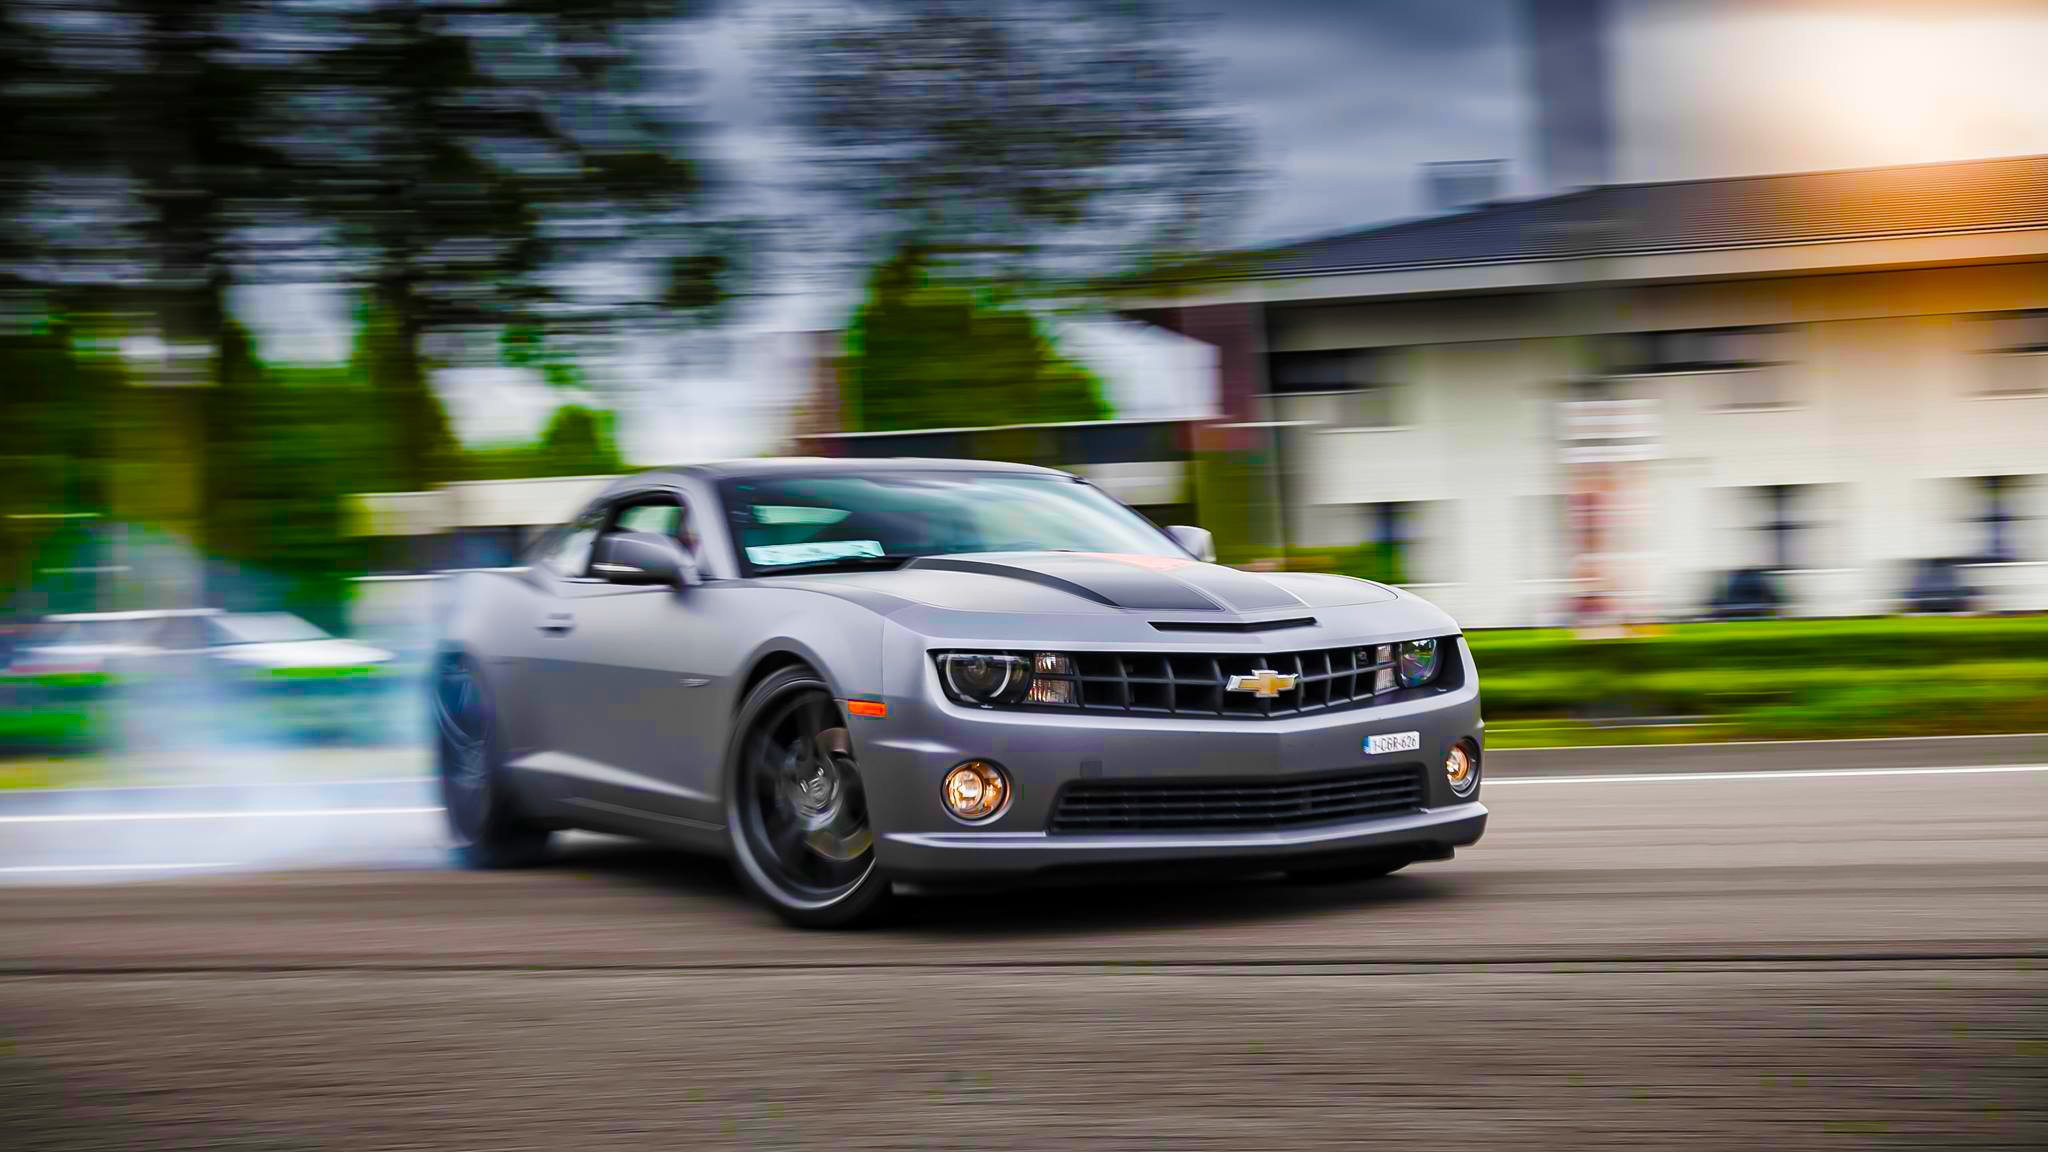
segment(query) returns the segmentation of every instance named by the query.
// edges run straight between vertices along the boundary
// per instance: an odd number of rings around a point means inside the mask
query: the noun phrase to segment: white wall
[[[2031,264],[1659,287],[1624,294],[1586,294],[1586,300],[1451,299],[1277,309],[1271,317],[1272,348],[1282,351],[1401,346],[1404,331],[1418,338],[1388,360],[1405,389],[1401,427],[1361,429],[1335,421],[1290,433],[1296,489],[1311,507],[1296,511],[1296,532],[1339,535],[1363,505],[1396,500],[1422,506],[1410,577],[1468,626],[1529,625],[1556,620],[1571,586],[1560,508],[1570,481],[1558,448],[1558,406],[1586,333],[1749,324],[1787,325],[1785,363],[1766,381],[1706,372],[1620,380],[1624,394],[1656,398],[1661,415],[1663,449],[1656,459],[1629,466],[1643,512],[1619,527],[1612,545],[1644,612],[1682,615],[1702,608],[1720,572],[1770,563],[1765,485],[1800,485],[1795,517],[1806,524],[1784,584],[1798,614],[1856,614],[1891,610],[1913,559],[1977,553],[1985,541],[1974,478],[1989,475],[2048,477],[2048,398],[1988,399],[1980,395],[1991,369],[1973,325],[1982,311],[2048,307],[2048,268]],[[1976,573],[1992,608],[2048,609],[2048,478],[2013,495],[2020,563]],[[1781,407],[1731,409],[1731,398],[1775,395]]]

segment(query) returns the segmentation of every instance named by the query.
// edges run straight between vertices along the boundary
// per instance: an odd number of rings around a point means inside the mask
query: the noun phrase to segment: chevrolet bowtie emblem
[[[1233,692],[1250,692],[1260,698],[1275,698],[1281,693],[1295,688],[1297,676],[1293,674],[1284,674],[1268,669],[1259,669],[1248,675],[1232,675],[1227,684],[1227,690]]]

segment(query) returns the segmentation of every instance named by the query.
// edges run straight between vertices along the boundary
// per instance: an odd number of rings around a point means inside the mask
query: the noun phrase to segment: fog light
[[[1000,813],[1009,798],[1009,786],[1001,769],[992,763],[980,760],[972,760],[956,766],[947,773],[942,786],[942,798],[949,812],[956,818],[967,821],[982,821]]]
[[[1460,798],[1472,795],[1478,784],[1477,760],[1465,743],[1461,742],[1453,745],[1445,761],[1446,777],[1453,793]]]

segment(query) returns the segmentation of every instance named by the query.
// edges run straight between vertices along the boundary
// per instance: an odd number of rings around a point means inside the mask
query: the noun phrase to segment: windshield
[[[327,634],[312,624],[292,614],[280,612],[245,614],[213,618],[210,622],[218,644],[271,643],[326,639]]]
[[[132,619],[99,619],[92,620],[45,621],[31,638],[31,645],[41,647],[128,646],[141,643],[145,622]]]
[[[1172,540],[1142,517],[1088,485],[1057,475],[921,471],[848,475],[737,478],[722,482],[722,493],[744,570],[751,577],[795,568],[882,566],[919,556],[979,552],[1054,550],[1187,557]]]

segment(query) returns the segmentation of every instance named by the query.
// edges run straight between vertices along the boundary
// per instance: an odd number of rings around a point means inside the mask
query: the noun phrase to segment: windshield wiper
[[[831,558],[771,566],[756,565],[758,576],[771,576],[797,572],[818,572],[838,569],[853,570],[892,569],[900,567],[916,557],[909,555],[886,555],[882,556],[856,556]]]

